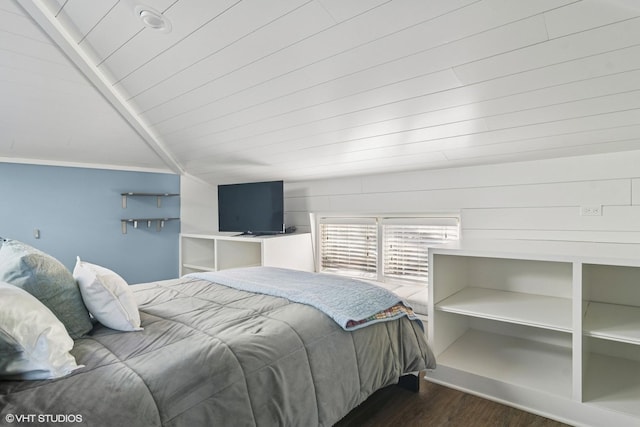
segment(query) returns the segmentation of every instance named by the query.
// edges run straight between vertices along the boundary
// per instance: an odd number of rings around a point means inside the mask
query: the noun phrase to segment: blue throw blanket
[[[372,323],[389,320],[407,315],[406,311],[398,311],[383,318],[368,319],[402,302],[397,295],[383,288],[357,280],[339,276],[270,267],[250,267],[213,272],[192,273],[185,276],[206,280],[240,290],[286,298],[291,301],[310,305],[324,312],[346,330],[354,330]],[[369,319],[366,323],[360,322]]]

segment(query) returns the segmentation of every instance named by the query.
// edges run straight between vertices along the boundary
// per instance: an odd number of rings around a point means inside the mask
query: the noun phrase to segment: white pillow
[[[72,274],[78,283],[83,300],[90,312],[100,323],[112,329],[123,331],[137,331],[142,330],[139,312],[133,294],[126,281],[116,273],[106,268],[86,262],[81,261],[80,257],[77,257],[77,262]]]
[[[56,378],[65,376],[84,365],[77,365],[75,359],[69,352],[73,348],[74,342],[68,333],[65,327],[51,311],[36,298],[26,291],[16,286],[0,281],[0,299],[2,306],[0,313],[0,379],[36,380]]]

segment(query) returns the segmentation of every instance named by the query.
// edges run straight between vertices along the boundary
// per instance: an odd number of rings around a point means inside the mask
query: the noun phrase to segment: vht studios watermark
[[[57,423],[83,423],[83,416],[80,414],[7,414],[3,417],[6,422],[11,424],[16,423]]]

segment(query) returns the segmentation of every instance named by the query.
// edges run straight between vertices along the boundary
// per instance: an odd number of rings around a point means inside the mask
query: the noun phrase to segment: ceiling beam
[[[44,31],[89,81],[139,135],[151,150],[157,154],[170,170],[178,174],[184,174],[183,168],[152,129],[137,113],[126,100],[113,86],[106,77],[92,62],[89,57],[78,45],[63,26],[51,13],[41,0],[16,0],[27,13]]]

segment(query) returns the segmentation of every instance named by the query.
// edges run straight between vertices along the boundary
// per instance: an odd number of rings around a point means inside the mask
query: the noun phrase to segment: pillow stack
[[[78,257],[73,274],[61,263],[51,256],[19,241],[0,238],[0,300],[2,307],[0,316],[0,379],[17,379],[24,380],[47,379],[64,376],[79,368],[70,352],[74,344],[73,340],[87,334],[93,327],[89,312],[101,323],[110,328],[122,331],[141,331],[138,308],[128,284],[117,274],[105,268],[81,261]]]
[[[21,242],[13,240],[4,240],[0,248],[0,300],[3,306],[0,315],[0,378],[30,380],[55,378],[66,375],[79,367],[69,351],[73,348],[73,338],[79,338],[91,330],[93,326],[88,312],[83,302],[78,286],[70,272],[55,258]]]

